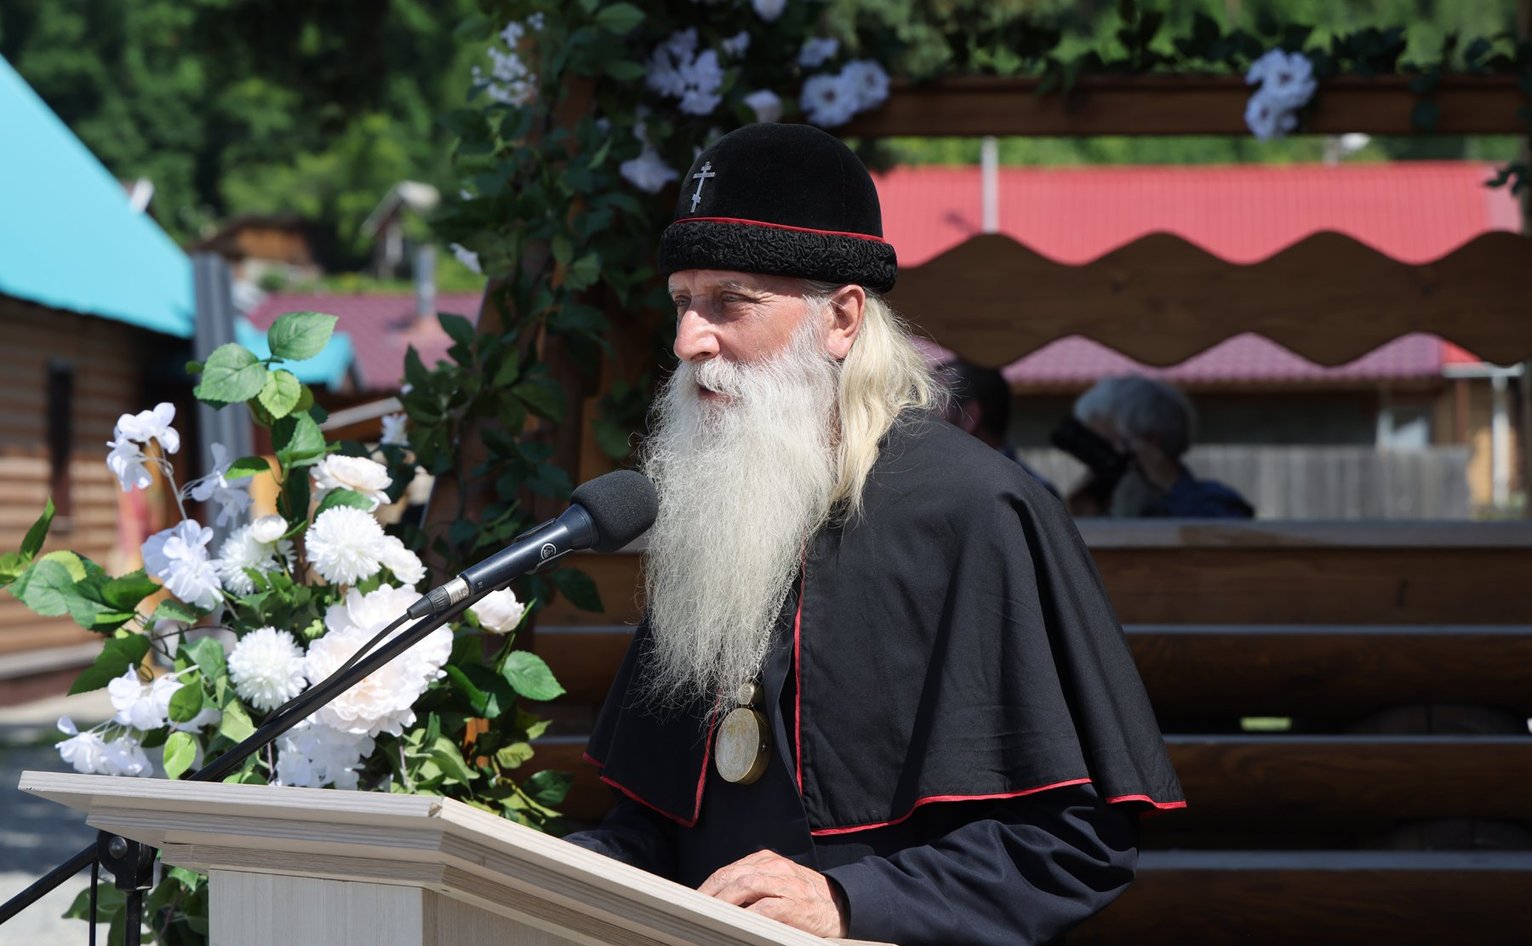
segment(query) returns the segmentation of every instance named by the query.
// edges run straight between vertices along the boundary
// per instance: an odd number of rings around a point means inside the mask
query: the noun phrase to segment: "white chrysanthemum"
[[[117,477],[123,492],[129,492],[135,489],[144,489],[152,484],[153,478],[146,465],[147,458],[138,444],[130,440],[119,440],[106,443],[111,449],[107,458],[107,464],[112,473]]]
[[[250,524],[250,535],[253,540],[262,544],[271,545],[279,541],[286,533],[288,529],[288,524],[282,516],[273,514],[261,517]]]
[[[769,90],[762,89],[751,93],[744,98],[744,102],[754,111],[758,122],[776,122],[781,119],[783,108],[782,100],[777,94]]]
[[[225,588],[233,594],[246,595],[254,592],[254,585],[246,570],[268,573],[278,571],[284,558],[290,568],[292,564],[292,542],[285,540],[263,542],[257,539],[254,524],[236,529],[220,547],[218,557],[213,564]]]
[[[211,446],[213,468],[211,473],[189,484],[186,489],[191,498],[198,502],[213,502],[219,510],[215,525],[220,528],[242,520],[251,501],[248,489],[249,475],[229,480],[226,475],[233,459],[223,445],[215,442]]]
[[[506,634],[516,629],[519,625],[526,609],[509,588],[490,593],[482,598],[469,609],[478,620],[482,628],[495,634]]]
[[[392,481],[384,465],[366,457],[355,457],[332,454],[314,466],[312,474],[314,482],[316,499],[321,499],[332,490],[344,488],[354,491],[371,500],[373,509],[389,501],[386,492]]]
[[[375,743],[369,736],[340,732],[318,723],[311,717],[299,723],[279,738],[275,784],[299,787],[321,787],[328,785],[349,790],[358,788],[358,768],[362,759],[373,751]]]
[[[622,162],[619,169],[622,177],[644,192],[652,194],[661,191],[666,184],[677,179],[680,172],[665,163],[656,150],[646,147],[637,158]]]
[[[431,682],[443,675],[442,667],[450,656],[453,636],[447,628],[439,628],[316,712],[312,718],[324,725],[345,732],[375,736],[382,731],[397,735],[415,720],[413,705]],[[365,595],[351,589],[344,604],[329,607],[324,620],[330,632],[311,643],[305,662],[305,674],[312,684],[329,676],[420,597],[416,591],[385,586]]]
[[[407,415],[402,413],[385,414],[381,419],[382,432],[380,444],[387,445],[408,446],[407,427]]]
[[[306,539],[306,548],[310,562],[325,580],[333,584],[352,584],[376,574],[380,570],[385,538],[382,528],[370,514],[354,507],[334,507],[321,514],[309,529]]]
[[[425,578],[426,570],[418,556],[404,545],[397,537],[385,535],[381,560],[383,567],[387,568],[401,584],[412,587]]]
[[[221,583],[217,571],[208,557],[207,546],[214,537],[213,531],[191,520],[184,520],[177,525],[150,536],[142,545],[142,555],[146,571],[162,581],[167,589],[180,600],[204,609],[212,609],[220,601]]]
[[[887,99],[889,88],[889,76],[880,64],[872,60],[856,60],[847,64],[842,71],[842,77],[848,89],[854,94],[856,101],[856,110],[861,111],[877,107]]]
[[[248,704],[263,711],[270,711],[298,695],[306,686],[303,651],[290,633],[266,625],[244,635],[235,646],[227,661],[230,679],[238,695]]]
[[[800,105],[809,121],[822,127],[834,127],[845,123],[855,114],[857,98],[841,75],[820,74],[810,77],[802,87]]]
[[[731,37],[726,38],[720,41],[719,46],[724,53],[737,58],[742,57],[746,54],[750,46],[752,38],[748,31],[741,31]]]
[[[786,0],[752,0],[752,6],[759,17],[765,22],[773,22],[779,18],[785,9]]]
[[[119,442],[128,440],[144,444],[156,440],[168,455],[179,451],[180,441],[179,434],[170,426],[175,416],[175,406],[168,402],[161,402],[152,409],[133,414],[122,414],[117,421],[113,439]]]
[[[804,42],[799,52],[798,65],[807,69],[816,68],[837,54],[839,50],[839,41],[834,38],[811,38]]]
[[[149,683],[141,682],[136,669],[131,668],[107,684],[109,697],[115,711],[114,721],[121,725],[147,731],[162,726],[167,722],[170,699],[183,685],[180,680],[170,675],[159,676]]]

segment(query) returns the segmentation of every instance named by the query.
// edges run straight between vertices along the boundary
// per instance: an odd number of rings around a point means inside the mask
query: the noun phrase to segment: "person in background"
[[[1013,461],[1056,496],[1061,495],[1052,483],[1024,462],[1006,439],[1009,427],[1012,395],[1010,387],[999,370],[981,367],[961,359],[956,359],[943,364],[940,369],[940,378],[949,392],[945,413],[947,421],[967,432]]]
[[[1252,518],[1255,509],[1232,488],[1213,480],[1196,478],[1182,459],[1192,443],[1196,422],[1195,411],[1186,396],[1168,383],[1136,374],[1102,379],[1075,402],[1072,418],[1054,432],[1054,443],[1085,462],[1091,472],[1066,500],[1071,512],[1080,516],[1214,518]]]

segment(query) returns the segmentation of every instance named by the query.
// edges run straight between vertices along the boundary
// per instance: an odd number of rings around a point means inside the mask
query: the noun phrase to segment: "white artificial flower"
[[[313,468],[312,475],[316,492],[315,499],[321,499],[332,490],[343,488],[357,492],[370,500],[373,509],[388,502],[386,491],[392,481],[384,465],[368,458],[331,454]]]
[[[143,444],[156,440],[168,455],[179,451],[180,441],[179,434],[170,425],[175,419],[175,406],[168,402],[161,402],[152,409],[133,414],[122,414],[117,421],[114,434],[114,441],[130,440]]]
[[[231,480],[225,477],[233,459],[224,445],[214,442],[211,446],[213,469],[211,473],[187,486],[190,497],[198,502],[213,502],[220,508],[215,525],[220,528],[239,521],[245,514],[251,501],[247,486],[250,479],[249,475]]]
[[[398,581],[407,586],[413,587],[426,577],[426,569],[418,556],[404,545],[400,539],[394,536],[385,535],[380,559],[383,567],[388,569]]]
[[[266,626],[245,634],[236,645],[227,660],[229,675],[237,694],[248,704],[263,711],[270,711],[292,699],[305,689],[304,652],[290,633]]]
[[[485,51],[492,64],[488,76],[476,65],[471,71],[474,84],[482,88],[491,100],[501,104],[522,105],[530,101],[536,94],[536,76],[532,74],[517,50],[526,31],[520,21],[511,21],[499,34],[506,48],[491,46]]]
[[[750,47],[752,36],[746,31],[741,31],[731,37],[726,38],[719,43],[720,49],[727,54],[737,58],[744,57]]]
[[[453,243],[448,246],[455,258],[467,268],[475,274],[482,274],[481,264],[478,255],[459,244]]]
[[[106,749],[105,742],[95,730],[80,732],[68,716],[63,716],[57,721],[58,729],[71,737],[54,744],[62,760],[72,766],[76,772],[83,774],[105,774],[105,763]]]
[[[131,668],[107,684],[108,695],[115,711],[113,719],[118,724],[146,731],[166,725],[171,697],[184,685],[173,675],[163,675],[148,683],[141,682],[136,668]]]
[[[324,579],[333,584],[352,584],[376,574],[380,568],[385,536],[381,527],[371,515],[357,508],[338,506],[327,510],[316,519],[306,535],[306,546],[309,560]]]
[[[380,444],[387,445],[408,446],[407,427],[407,415],[403,413],[386,414],[381,418],[382,432]]]
[[[781,119],[783,108],[781,99],[777,94],[769,90],[763,89],[751,93],[744,98],[744,102],[754,110],[757,122],[776,122]]]
[[[1279,111],[1295,111],[1307,104],[1317,87],[1317,83],[1313,76],[1312,62],[1300,52],[1287,53],[1278,48],[1269,51],[1253,63],[1246,76],[1247,84],[1260,84],[1260,90]]]
[[[854,60],[845,66],[841,74],[845,86],[854,94],[856,101],[855,107],[858,112],[875,108],[883,103],[888,97],[889,85],[889,77],[885,70],[874,60]]]
[[[530,29],[535,32],[539,32],[543,30],[545,21],[544,14],[540,12],[534,12],[527,17],[527,24]]]
[[[694,60],[697,43],[697,29],[691,29],[675,32],[652,51],[645,82],[652,91],[672,97],[680,97],[684,92],[685,82],[682,71]]]
[[[779,18],[785,9],[786,0],[752,0],[753,7],[758,16],[764,21],[773,22]]]
[[[321,787],[328,784],[340,789],[354,790],[358,784],[358,768],[363,758],[373,751],[375,744],[370,737],[341,732],[317,723],[311,717],[299,723],[278,739],[277,748],[276,784],[299,787]]]
[[[125,735],[104,744],[102,748],[103,756],[102,760],[103,774],[118,776],[152,776],[152,766],[138,741],[129,735]]]
[[[452,652],[452,634],[447,628],[439,628],[314,713],[312,718],[320,724],[355,735],[375,736],[382,732],[398,735],[416,719],[412,706],[430,683],[443,675],[442,668]],[[329,607],[324,620],[330,631],[310,644],[304,671],[311,684],[326,678],[368,643],[378,631],[401,615],[421,595],[409,589],[398,589],[385,585],[365,595],[351,588],[344,604]]]
[[[845,123],[855,114],[857,97],[841,75],[820,74],[810,77],[803,85],[800,100],[800,106],[809,122],[822,127],[834,127]]]
[[[216,568],[209,560],[206,547],[214,537],[213,531],[191,520],[184,520],[177,525],[152,535],[142,545],[142,555],[146,571],[163,582],[166,588],[180,600],[204,609],[212,609],[220,599],[221,583]]]
[[[130,440],[109,441],[106,445],[111,448],[107,460],[108,467],[118,480],[124,493],[136,489],[144,489],[152,484],[153,478],[146,466],[147,459],[138,443]]]
[[[680,99],[680,110],[689,114],[704,116],[712,113],[722,99],[720,89],[725,74],[715,50],[709,49],[699,53],[683,72],[683,89]]]
[[[506,588],[488,594],[473,605],[469,609],[478,620],[483,629],[496,634],[506,634],[516,629],[519,625],[526,609],[510,589]]]
[[[254,524],[235,529],[219,548],[218,557],[213,563],[225,589],[237,595],[247,595],[254,592],[255,587],[246,570],[253,570],[262,573],[271,573],[279,570],[284,560],[290,569],[293,564],[293,545],[291,541],[281,539],[271,542],[262,542],[257,538]]]
[[[677,179],[680,173],[665,163],[656,150],[646,147],[637,158],[622,162],[619,169],[621,176],[643,192],[652,194],[661,191],[666,184]]]
[[[286,519],[279,515],[274,514],[257,518],[250,526],[250,536],[254,541],[269,545],[277,542],[286,534],[288,527]]]
[[[811,38],[804,41],[800,51],[797,64],[806,69],[816,68],[837,54],[839,50],[839,41],[834,38]]]

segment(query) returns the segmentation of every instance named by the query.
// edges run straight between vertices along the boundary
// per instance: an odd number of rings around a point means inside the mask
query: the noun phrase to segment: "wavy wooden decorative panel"
[[[1002,235],[979,235],[925,264],[903,272],[889,300],[924,334],[975,363],[1000,367],[1066,335],[1084,335],[1147,365],[1171,366],[1241,332],[1256,332],[1317,363],[1334,366],[1352,361],[1386,342],[1412,332],[1433,332],[1495,363],[1510,363],[1532,357],[1532,293],[1526,278],[1532,271],[1532,239],[1508,232],[1487,233],[1430,264],[1403,264],[1349,237],[1327,231],[1313,235],[1260,262],[1247,265],[1229,263],[1174,235],[1154,233],[1079,267],[1055,262]]]

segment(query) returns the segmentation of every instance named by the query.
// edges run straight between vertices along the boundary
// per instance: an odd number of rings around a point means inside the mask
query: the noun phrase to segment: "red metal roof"
[[[295,311],[316,311],[338,316],[336,329],[350,334],[355,352],[355,363],[361,390],[377,392],[395,391],[402,382],[405,351],[413,344],[427,368],[444,359],[451,342],[434,318],[420,321],[415,314],[416,302],[413,294],[365,294],[277,293],[268,296],[248,317],[255,326],[264,331],[282,314]],[[437,311],[459,314],[476,321],[480,301],[479,293],[446,293],[436,297]]]
[[[1255,263],[1312,234],[1326,230],[1340,232],[1405,263],[1434,261],[1486,230],[1519,230],[1519,209],[1507,190],[1483,187],[1494,167],[1480,162],[1402,162],[1389,164],[1002,168],[998,176],[999,230],[1045,256],[1068,265],[1084,264],[1152,232],[1171,232],[1232,263]],[[1108,375],[1135,371],[1193,383],[1362,381],[1440,376],[1444,362],[1478,361],[1474,355],[1429,335],[1398,339],[1350,364],[1333,368],[1316,365],[1261,337],[1242,334],[1167,370],[1144,367],[1087,338],[1063,338],[1007,367],[1012,384],[1080,385]],[[907,167],[877,177],[887,238],[895,247],[902,267],[918,265],[981,232],[981,179],[978,167]]]

